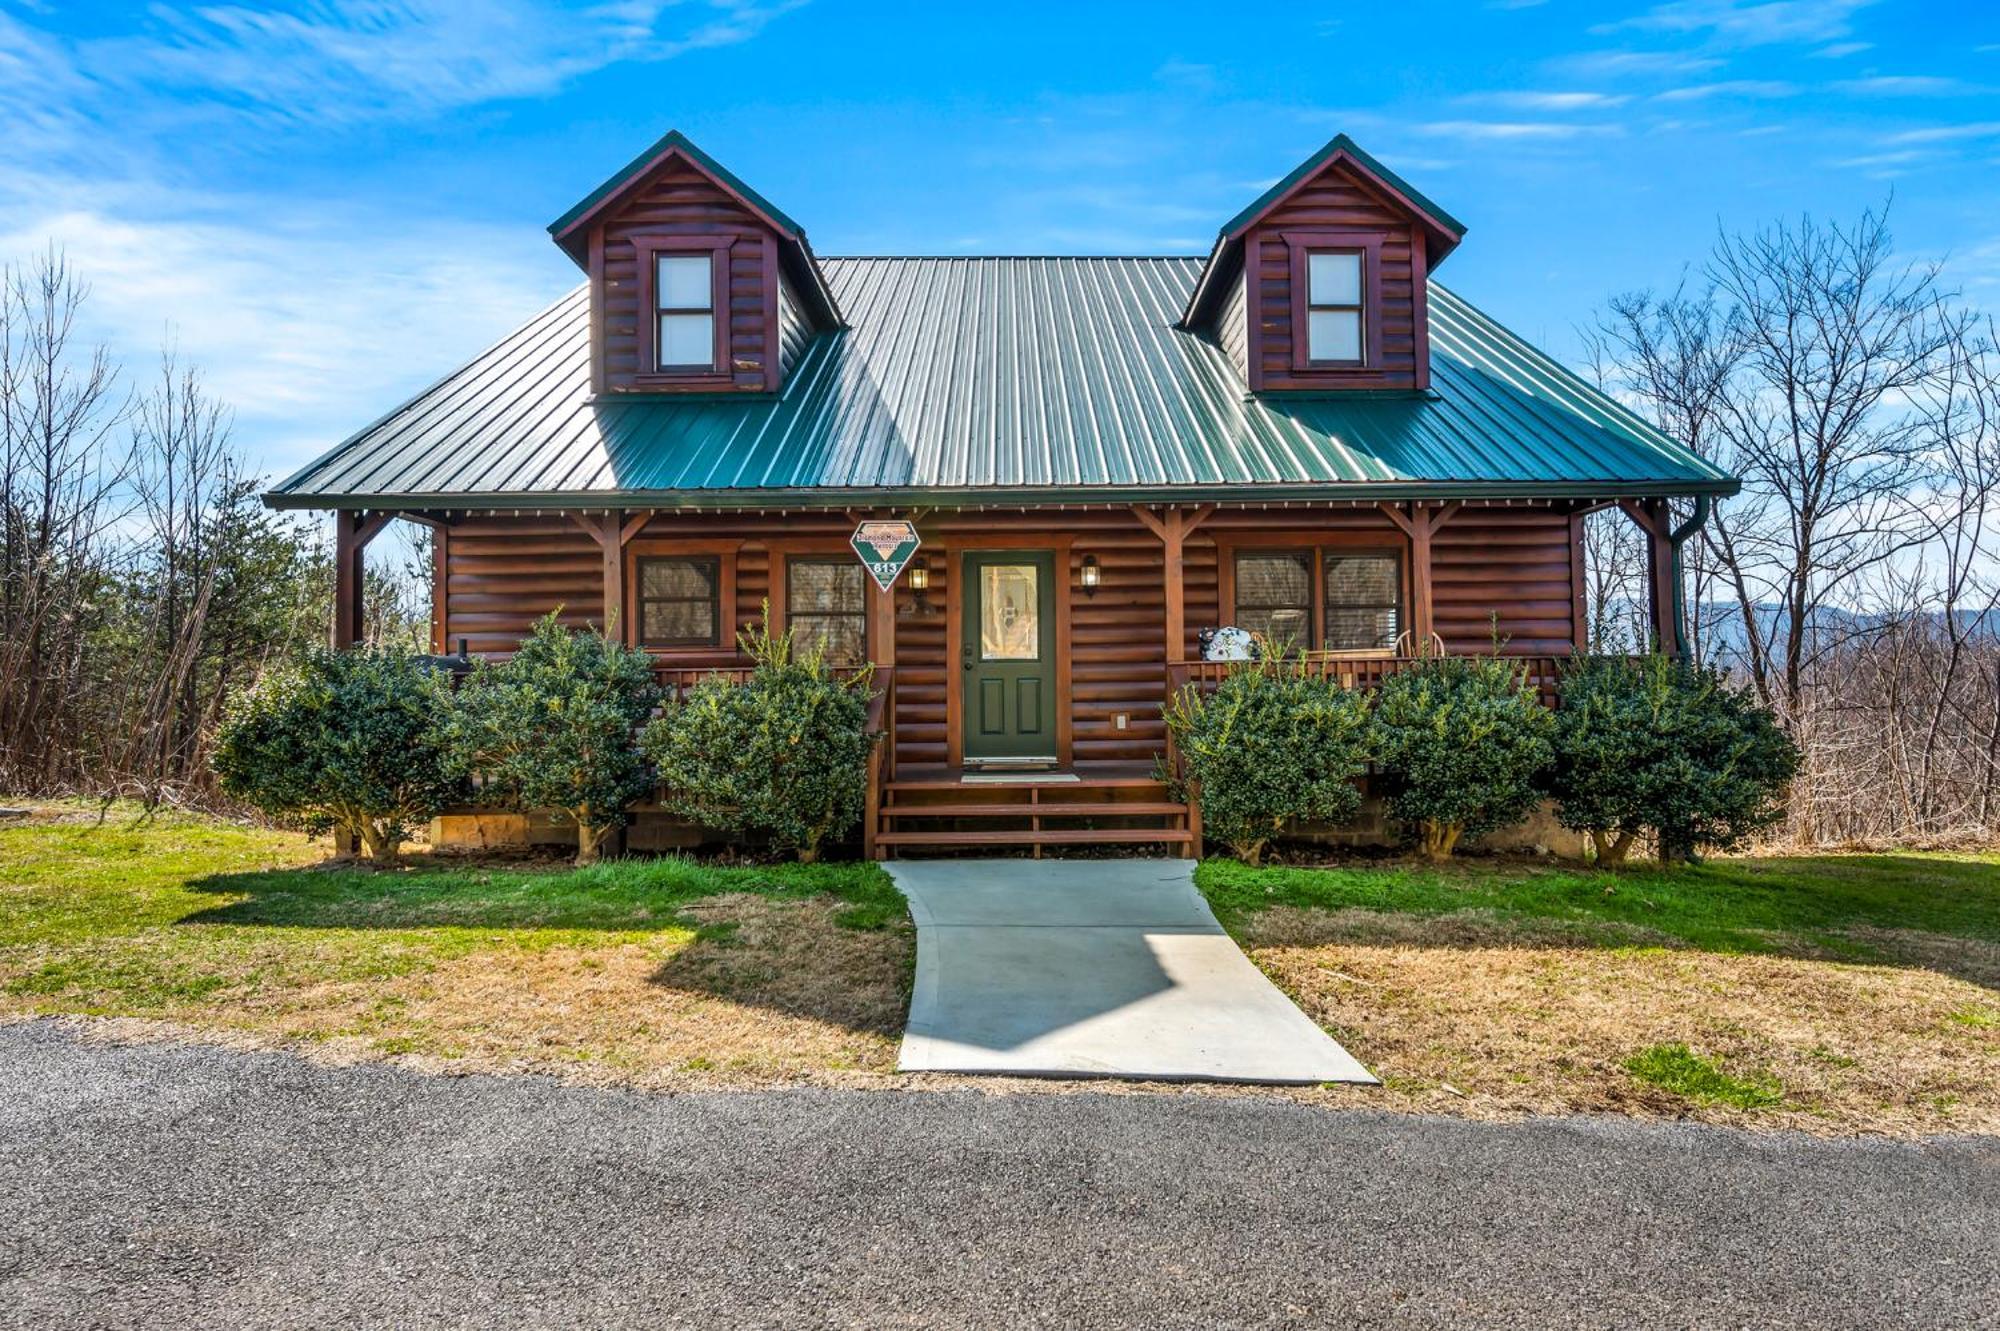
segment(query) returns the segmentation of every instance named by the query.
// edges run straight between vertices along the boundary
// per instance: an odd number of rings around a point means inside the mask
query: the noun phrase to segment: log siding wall
[[[906,580],[897,587],[896,672],[898,762],[943,764],[950,754],[945,697],[952,665],[946,612],[959,554],[997,540],[1019,547],[1044,534],[1051,549],[1070,543],[1066,581],[1071,610],[1070,723],[1074,761],[1149,761],[1164,745],[1165,592],[1161,541],[1125,508],[940,513],[919,523],[932,580],[921,612]],[[1452,653],[1491,651],[1496,624],[1506,652],[1531,655],[1566,654],[1579,631],[1573,594],[1580,556],[1568,513],[1544,506],[1465,507],[1438,533],[1433,554],[1436,629]],[[452,526],[443,563],[443,639],[454,646],[462,636],[474,653],[504,656],[539,617],[560,605],[562,622],[577,628],[603,618],[602,559],[593,540],[566,517],[472,516]],[[1408,552],[1407,538],[1372,507],[1323,509],[1223,509],[1189,536],[1184,553],[1187,635],[1180,656],[1196,657],[1196,634],[1221,620],[1221,555],[1226,549],[1291,544],[1302,534]],[[855,520],[837,512],[678,514],[656,516],[632,537],[634,544],[660,540],[721,541],[735,548],[733,629],[756,621],[766,601],[781,599],[776,583],[784,554],[844,549]],[[739,663],[732,649],[655,654],[664,662],[695,668]],[[1080,588],[1083,556],[1096,556],[1102,577],[1094,597]]]

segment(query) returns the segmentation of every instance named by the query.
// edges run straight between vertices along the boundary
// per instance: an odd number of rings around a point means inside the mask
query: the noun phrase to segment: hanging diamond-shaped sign
[[[882,591],[888,592],[921,544],[913,523],[899,520],[881,520],[860,522],[851,539],[851,544]]]

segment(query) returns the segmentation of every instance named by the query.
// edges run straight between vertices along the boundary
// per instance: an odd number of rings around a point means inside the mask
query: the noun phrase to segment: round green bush
[[[1524,819],[1539,799],[1538,780],[1550,763],[1553,720],[1521,666],[1497,657],[1429,658],[1386,679],[1379,689],[1373,716],[1373,745],[1392,819],[1434,860],[1448,859],[1463,837],[1476,837]]]
[[[649,657],[591,630],[572,632],[563,628],[553,612],[539,621],[513,657],[498,666],[481,661],[461,685],[448,718],[449,749],[455,766],[479,782],[481,801],[525,810],[552,809],[577,827],[579,865],[598,860],[604,840],[625,822],[627,806],[649,793],[652,783],[633,736],[659,697]]]
[[[1270,840],[1294,822],[1341,823],[1353,818],[1362,798],[1356,781],[1367,768],[1368,709],[1364,697],[1325,677],[1311,675],[1300,665],[1280,659],[1246,665],[1227,674],[1211,695],[1189,686],[1168,699],[1164,717],[1183,765],[1177,781],[1197,788],[1205,834],[1229,847],[1232,854],[1252,865],[1259,863]]]
[[[256,686],[232,699],[218,735],[212,762],[223,791],[270,816],[318,832],[340,828],[378,864],[392,864],[409,829],[460,797],[463,788],[447,758],[444,728],[448,698],[442,681],[432,676],[421,659],[401,649],[383,647],[338,651],[316,649],[266,674]]]
[[[749,680],[740,684],[715,675],[697,684],[682,701],[670,703],[645,731],[641,745],[657,770],[663,808],[704,826],[761,840],[772,849],[811,863],[856,825],[865,807],[868,761],[878,737],[866,725],[871,672],[836,680],[818,650],[796,652],[789,634],[774,636],[760,628],[741,636],[742,647],[756,661]]]
[[[1720,674],[1656,654],[1635,662],[1622,658],[1580,658],[1566,670],[1553,738],[1556,760],[1551,786],[1562,825],[1591,835],[1599,863],[1622,863],[1636,838],[1653,835],[1664,865],[1680,861],[1699,848],[1732,849],[1783,818],[1785,792],[1801,761],[1798,747],[1747,691],[1732,689]]]

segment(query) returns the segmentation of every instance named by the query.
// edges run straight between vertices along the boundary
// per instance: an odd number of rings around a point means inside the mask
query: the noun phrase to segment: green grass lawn
[[[809,1050],[821,1035],[829,1062],[882,1063],[882,1044],[899,1028],[911,945],[904,901],[875,864],[725,866],[674,858],[606,862],[580,871],[559,863],[472,863],[418,853],[395,872],[324,864],[325,845],[293,834],[174,813],[146,819],[121,806],[100,823],[73,807],[25,824],[0,825],[0,1012],[154,1018],[304,1040],[359,1039],[387,1052],[463,1050],[481,1042],[480,1023],[500,1032],[529,1004],[547,999],[559,1008],[553,1040],[567,1056],[675,1059],[677,1043],[703,1050],[687,1059],[716,1066],[720,1024],[731,1024],[763,1069],[788,1068],[781,1046]],[[824,954],[827,974],[802,978],[793,957]],[[595,1003],[561,1002],[565,974]],[[636,1051],[630,1034],[650,1025],[652,1045]],[[624,977],[614,987],[601,983],[608,967]]]
[[[1232,861],[1206,860],[1196,879],[1226,925],[1272,907],[1369,910],[1433,916],[1474,911],[1508,922],[1547,921],[1629,942],[1633,929],[1702,949],[1725,952],[1775,951],[1802,940],[1854,956],[1869,956],[1870,948],[1854,931],[1902,930],[2000,942],[2000,854],[1926,854],[1907,853],[1718,859],[1672,873],[1643,869],[1602,872],[1501,860],[1471,860],[1445,868],[1382,866],[1252,869]]]

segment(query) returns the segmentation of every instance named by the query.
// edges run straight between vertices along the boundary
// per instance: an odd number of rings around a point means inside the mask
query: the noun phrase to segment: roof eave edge
[[[277,487],[261,496],[268,507],[281,510],[445,510],[468,511],[652,509],[826,508],[908,506],[963,508],[1160,502],[1254,504],[1436,499],[1517,500],[1656,498],[1707,495],[1726,498],[1740,492],[1742,482],[1734,477],[1525,483],[1501,482],[1334,482],[1313,484],[1006,488],[864,487],[770,490],[636,491],[499,494],[294,494]]]

